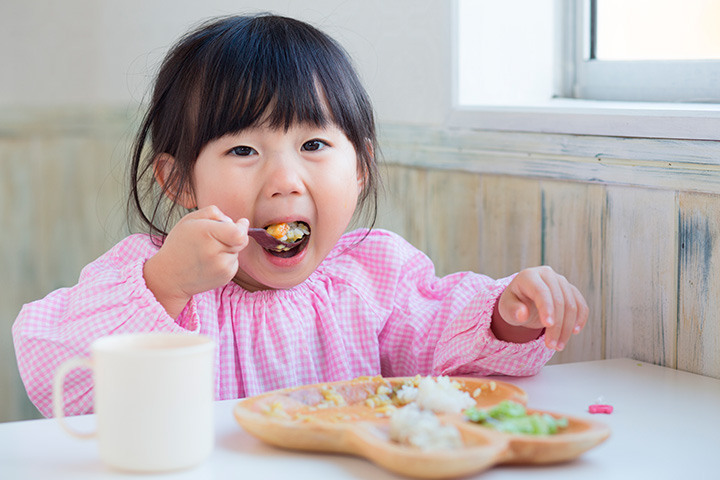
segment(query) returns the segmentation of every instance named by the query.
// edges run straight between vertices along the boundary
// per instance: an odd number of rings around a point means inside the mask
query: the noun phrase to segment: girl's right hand
[[[214,206],[208,206],[184,216],[169,233],[159,251],[152,257],[146,261],[143,272],[147,285],[172,318],[177,318],[193,295],[225,285],[236,275],[238,268],[238,253],[248,245],[248,220],[243,218],[235,222]]]

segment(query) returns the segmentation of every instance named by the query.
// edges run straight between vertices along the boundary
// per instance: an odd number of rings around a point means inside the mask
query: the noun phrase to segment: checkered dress
[[[142,272],[144,262],[158,251],[146,235],[131,235],[83,270],[77,286],[56,290],[43,299],[24,306],[12,328],[20,373],[30,398],[44,416],[52,415],[52,378],[59,364],[74,356],[89,356],[90,342],[102,336],[121,333],[159,331],[208,335],[215,340],[216,399],[232,399],[259,394],[272,389],[348,379],[364,375],[404,376],[415,375],[531,375],[537,373],[554,352],[544,346],[543,337],[521,345],[497,340],[489,328],[494,305],[511,278],[496,280],[468,271],[438,278],[429,258],[392,232],[373,230],[366,238],[364,229],[345,234],[316,271],[303,283],[291,289],[250,292],[233,283],[195,296],[176,320],[171,319],[146,286]],[[92,379],[88,370],[74,370],[65,380],[66,415],[89,413],[93,410]]]

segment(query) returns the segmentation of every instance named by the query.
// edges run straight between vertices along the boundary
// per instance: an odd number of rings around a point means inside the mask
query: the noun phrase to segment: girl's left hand
[[[545,328],[545,342],[547,347],[561,351],[567,344],[571,335],[579,333],[587,322],[589,310],[585,299],[576,287],[569,283],[565,277],[557,273],[550,266],[542,266],[523,270],[517,274],[500,297],[493,315],[493,330],[498,338],[509,341],[528,341],[527,335],[528,331],[522,332],[517,326],[536,331],[535,339],[540,329]],[[513,340],[513,334],[518,334],[517,340]]]

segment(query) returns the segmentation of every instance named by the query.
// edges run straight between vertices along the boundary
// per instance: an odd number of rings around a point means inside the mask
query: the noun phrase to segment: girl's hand
[[[191,213],[182,218],[169,233],[159,251],[152,257],[146,261],[143,273],[148,287],[172,318],[177,318],[192,296],[226,284],[236,275],[238,268],[238,253],[248,245],[247,231],[249,224],[248,219],[240,219],[235,223],[215,206],[209,206]]]
[[[566,346],[571,334],[578,334],[587,322],[589,310],[584,298],[577,288],[570,284],[564,276],[558,274],[547,265],[523,270],[513,279],[501,296],[495,307],[491,327],[497,338],[508,341],[525,342],[538,337],[545,327],[545,343],[550,348],[561,350]]]

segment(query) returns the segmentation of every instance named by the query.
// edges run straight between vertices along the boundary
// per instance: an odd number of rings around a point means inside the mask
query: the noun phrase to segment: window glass
[[[602,101],[701,104],[720,104],[720,0],[502,0],[456,0],[454,18],[455,49],[454,98],[455,106],[541,106],[571,99]]]
[[[600,60],[701,60],[720,59],[720,1],[716,0],[594,0],[593,11],[595,26],[594,53],[593,58]]]

